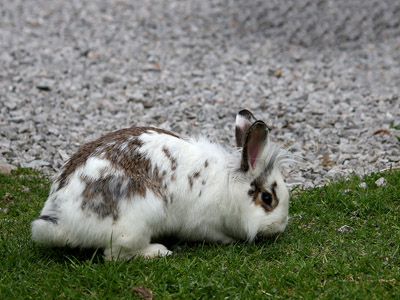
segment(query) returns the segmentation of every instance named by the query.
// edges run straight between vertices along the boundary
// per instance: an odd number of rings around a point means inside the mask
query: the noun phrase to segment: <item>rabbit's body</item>
[[[106,259],[120,258],[127,259],[135,255],[151,256],[172,254],[162,245],[149,243],[161,235],[171,234],[186,240],[193,240],[228,243],[237,240],[253,240],[258,233],[266,235],[282,232],[287,224],[288,208],[288,193],[279,170],[279,150],[272,142],[257,146],[259,158],[250,157],[249,168],[245,170],[246,159],[240,151],[229,152],[222,147],[202,139],[182,139],[167,131],[148,127],[133,127],[114,132],[83,146],[64,166],[56,178],[40,217],[32,223],[32,238],[42,244],[53,246],[92,247],[105,249]],[[267,205],[259,201],[262,193],[264,201],[267,193],[269,198]]]

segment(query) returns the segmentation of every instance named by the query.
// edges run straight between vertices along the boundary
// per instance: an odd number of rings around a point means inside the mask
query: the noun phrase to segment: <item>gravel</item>
[[[207,135],[210,139],[234,147],[234,116],[239,109],[247,108],[270,125],[272,138],[290,147],[293,153],[303,158],[301,163],[288,166],[285,170],[286,181],[292,186],[300,184],[306,187],[321,185],[329,179],[354,173],[362,174],[399,166],[400,148],[400,2],[396,0],[268,1],[214,0],[196,1],[116,0],[90,1],[2,0],[0,6],[0,162],[40,169],[52,175],[81,144],[92,140],[109,131],[136,124],[158,126],[184,136]]]

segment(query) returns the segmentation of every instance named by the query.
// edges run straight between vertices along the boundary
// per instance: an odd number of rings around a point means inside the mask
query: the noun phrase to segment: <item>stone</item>
[[[13,170],[15,170],[18,168],[15,166],[7,163],[1,162],[0,163],[0,174],[11,174],[12,169]]]
[[[338,232],[353,232],[356,230],[350,226],[346,225],[344,225],[337,229]]]
[[[387,182],[384,177],[383,177],[379,178],[379,179],[375,181],[375,184],[380,187],[382,186],[386,186],[387,184]]]
[[[361,182],[359,185],[360,188],[365,189],[367,188],[367,184],[365,182]]]
[[[37,89],[44,91],[51,91],[53,88],[55,84],[55,80],[47,79],[41,79],[37,85],[36,86]]]
[[[58,152],[60,156],[63,161],[67,161],[69,158],[70,157],[65,150],[59,149],[58,148]]]

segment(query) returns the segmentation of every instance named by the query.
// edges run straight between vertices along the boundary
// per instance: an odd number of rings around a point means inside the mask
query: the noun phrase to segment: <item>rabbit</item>
[[[183,240],[213,242],[228,244],[239,240],[251,242],[258,236],[267,237],[284,231],[288,221],[289,193],[281,173],[281,166],[287,157],[282,147],[270,141],[267,125],[262,121],[256,119],[250,111],[241,109],[236,116],[236,148],[229,151],[218,144],[209,142],[204,137],[184,139],[168,131],[151,127],[130,127],[107,134],[96,140],[82,146],[64,165],[53,181],[50,192],[39,217],[32,222],[32,239],[45,246],[62,247],[101,248],[107,260],[127,260],[136,256],[151,257],[172,255],[164,245],[151,242],[165,235],[173,235]]]

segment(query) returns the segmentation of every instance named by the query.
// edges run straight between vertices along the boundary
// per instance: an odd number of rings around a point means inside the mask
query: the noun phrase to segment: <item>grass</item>
[[[290,211],[291,219],[286,232],[273,240],[261,241],[251,244],[239,243],[227,246],[214,244],[170,242],[169,247],[176,253],[171,257],[148,260],[139,258],[126,262],[108,262],[104,260],[101,251],[72,249],[47,249],[34,244],[30,238],[30,222],[38,216],[47,195],[50,181],[32,170],[18,169],[11,175],[0,175],[0,299],[217,299],[400,299],[400,172],[393,171],[380,174],[372,174],[363,178],[354,176],[346,180],[339,180],[320,188],[293,191]],[[387,186],[376,186],[375,181],[381,177],[386,178]],[[344,225],[350,226],[354,231],[340,232],[336,230]],[[363,188],[358,185],[364,181],[367,187]]]
[[[400,130],[400,125],[392,125],[394,124],[390,125],[390,127],[391,129]],[[396,136],[397,139],[400,143],[400,136]]]

